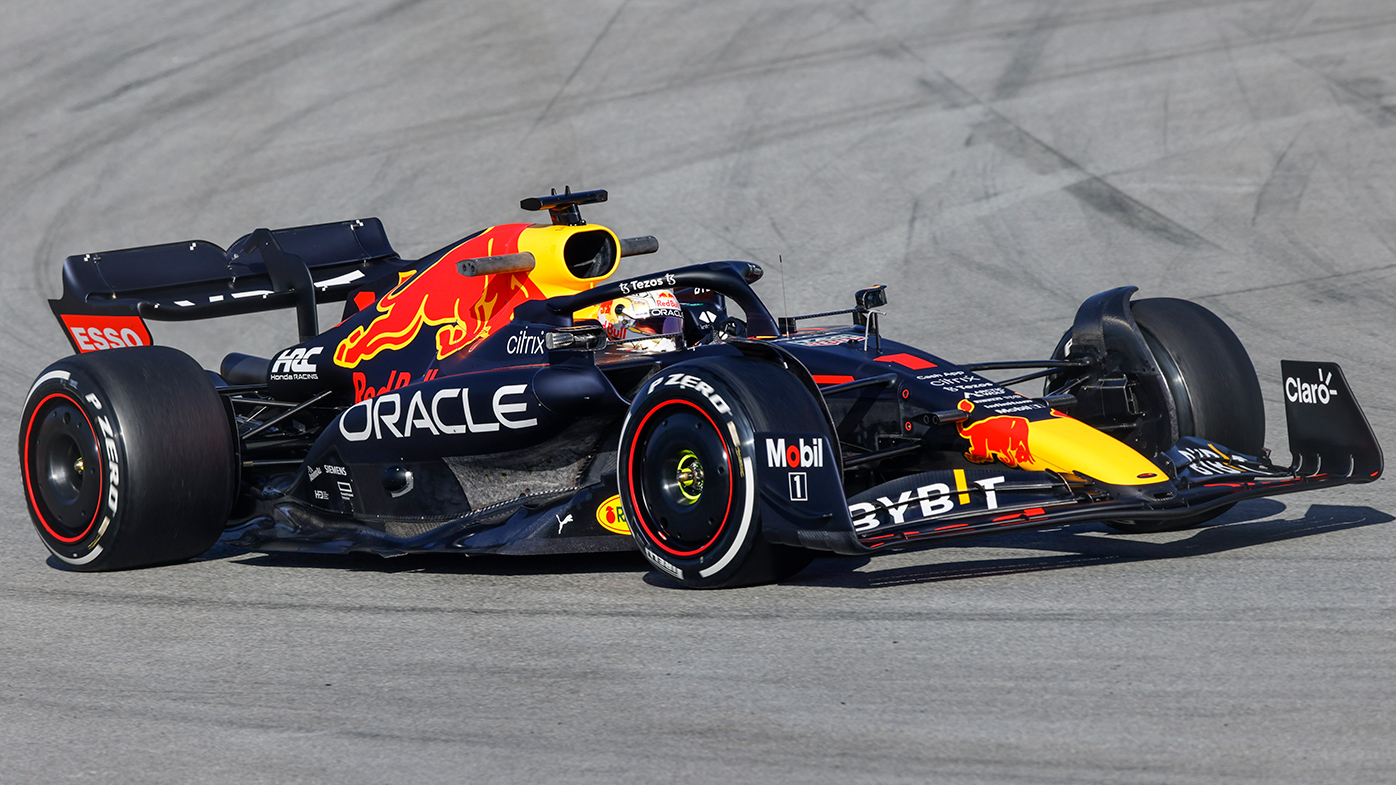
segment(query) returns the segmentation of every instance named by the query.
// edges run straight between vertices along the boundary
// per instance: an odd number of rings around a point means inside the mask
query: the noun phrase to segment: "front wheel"
[[[233,499],[235,474],[233,434],[223,405],[205,371],[191,357],[169,347],[137,347],[105,350],[63,359],[48,367],[31,388],[20,423],[19,458],[28,509],[39,536],[55,557],[74,570],[96,571],[148,566],[184,560],[205,552],[219,538]]]
[[[1212,441],[1248,455],[1260,455],[1264,446],[1265,422],[1262,392],[1250,357],[1233,331],[1217,316],[1201,305],[1183,299],[1151,298],[1132,303],[1132,315],[1160,369],[1175,407],[1178,437],[1190,436]],[[1195,526],[1226,512],[1231,504],[1194,515],[1161,521],[1115,521],[1108,523],[1117,530],[1133,533],[1181,530]],[[1160,451],[1171,445],[1155,445]]]
[[[736,587],[785,580],[809,564],[815,554],[805,549],[771,544],[762,534],[754,451],[755,432],[822,428],[823,415],[809,393],[791,373],[768,361],[741,356],[695,360],[674,366],[647,383],[633,404],[621,435],[618,475],[623,503],[633,536],[650,562],[685,586],[696,588]]]

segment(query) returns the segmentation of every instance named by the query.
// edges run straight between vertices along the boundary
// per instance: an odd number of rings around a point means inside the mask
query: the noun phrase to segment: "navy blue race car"
[[[655,567],[690,588],[735,586],[788,579],[819,553],[870,554],[977,535],[1097,520],[1130,533],[1182,529],[1212,518],[1243,499],[1377,479],[1383,467],[1381,451],[1339,368],[1331,362],[1283,362],[1291,466],[1270,463],[1259,383],[1246,351],[1224,322],[1198,304],[1176,299],[1132,300],[1133,287],[1112,289],[1085,300],[1049,360],[960,364],[881,335],[885,287],[858,290],[849,309],[776,319],[750,288],[763,272],[755,263],[722,260],[611,282],[621,256],[657,251],[654,237],[625,238],[581,219],[580,206],[607,200],[605,191],[565,192],[522,202],[552,221],[493,225],[416,261],[397,256],[377,219],[252,232],[225,249],[200,240],[68,257],[54,311],[76,353],[45,368],[28,393],[19,434],[20,463],[32,522],[52,554],[74,570],[107,570],[164,564],[195,557],[221,540],[251,549],[318,552],[546,554],[640,549]],[[294,308],[300,341],[270,358],[229,353],[216,374],[175,349],[153,345],[147,322],[200,319]],[[343,322],[321,332],[316,304],[344,301]],[[1040,380],[1042,395],[1024,395],[1009,388]]]

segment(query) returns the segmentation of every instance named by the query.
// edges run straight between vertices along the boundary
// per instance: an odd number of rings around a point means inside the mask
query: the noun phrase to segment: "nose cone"
[[[1110,487],[1161,486],[1168,482],[1167,474],[1147,458],[1126,444],[1074,418],[1060,415],[1033,421],[1021,417],[995,416],[957,427],[961,435],[969,441],[968,458],[979,463],[992,460],[1030,471],[1051,471],[1066,475],[1084,476]]]
[[[1172,480],[1165,477],[1159,481],[1154,481],[1141,485],[1121,485],[1096,482],[1095,487],[1108,493],[1114,501],[1133,503],[1145,509],[1166,509],[1185,506],[1186,503]]]

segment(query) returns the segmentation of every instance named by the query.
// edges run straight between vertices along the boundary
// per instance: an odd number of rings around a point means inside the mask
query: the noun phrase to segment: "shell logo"
[[[600,504],[597,508],[596,517],[598,522],[604,529],[617,534],[628,535],[630,532],[622,506],[619,495],[614,495]]]

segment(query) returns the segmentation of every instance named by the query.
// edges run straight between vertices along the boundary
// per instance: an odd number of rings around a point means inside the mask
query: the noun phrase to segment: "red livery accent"
[[[991,522],[1006,522],[1010,523],[1022,520],[1028,520],[1045,515],[1045,510],[1042,508],[1032,508],[1009,515],[993,518]]]
[[[1029,421],[1021,417],[1003,415],[989,417],[966,426],[957,424],[959,434],[970,441],[970,448],[966,454],[971,461],[988,463],[996,458],[1004,464],[1015,467],[1034,460],[1029,444]]]
[[[828,375],[812,374],[812,377],[816,384],[821,385],[830,385],[847,383],[853,381],[854,377],[850,375]]]
[[[381,387],[375,387],[367,383],[366,374],[361,372],[353,372],[351,376],[355,395],[355,403],[393,391],[412,383],[412,375],[406,371],[390,371],[387,383]],[[425,372],[419,382],[434,381],[440,369],[433,368]]]
[[[151,337],[142,319],[137,316],[111,316],[64,314],[60,317],[76,350],[80,353],[133,346],[152,346]]]
[[[897,363],[914,370],[918,370],[937,367],[935,364],[916,356],[905,353],[896,353],[898,354],[884,355],[874,358],[878,361]]]
[[[354,296],[353,300],[358,310],[362,311],[373,305],[377,298],[374,292],[370,291],[364,291],[358,293]]]
[[[379,315],[366,325],[357,326],[335,349],[334,360],[338,366],[352,368],[386,350],[397,350],[411,345],[424,327],[438,326],[436,334],[437,359],[442,359],[489,335],[512,319],[513,306],[525,300],[543,298],[542,292],[526,273],[507,273],[469,277],[462,276],[456,268],[459,261],[518,252],[518,238],[529,224],[511,224],[494,227],[450,250],[436,263],[416,274],[406,273],[400,284],[379,300],[376,306]]]

